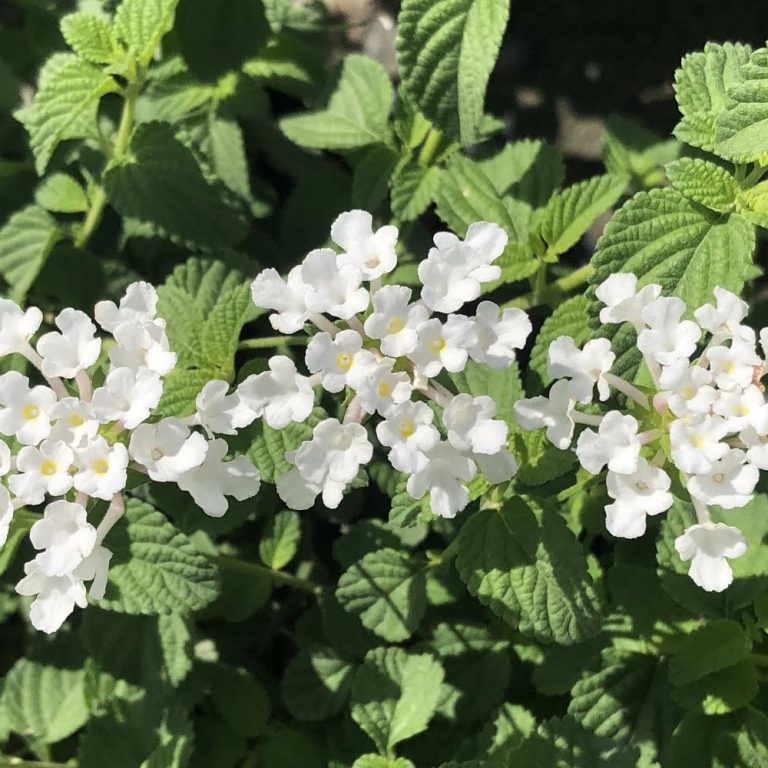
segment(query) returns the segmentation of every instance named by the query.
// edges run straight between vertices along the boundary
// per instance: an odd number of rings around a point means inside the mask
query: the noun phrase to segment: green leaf
[[[351,197],[351,204],[364,210],[376,210],[389,194],[390,183],[399,159],[398,154],[389,146],[382,144],[374,144],[359,151],[354,164]]]
[[[259,553],[263,563],[274,570],[279,570],[285,567],[295,556],[301,536],[301,519],[295,511],[289,510],[283,510],[272,518],[259,544]]]
[[[709,42],[702,51],[689,54],[683,58],[681,66],[676,72],[674,85],[679,109],[683,116],[673,132],[677,138],[693,146],[710,151],[714,150],[715,122],[726,106],[726,90],[737,81],[739,70],[748,60],[751,52],[749,46],[729,43],[719,44]]]
[[[44,173],[58,144],[64,140],[88,137],[96,133],[98,105],[102,96],[117,90],[117,83],[98,67],[72,54],[59,53],[52,56],[46,63],[39,76],[38,89],[32,104],[17,111],[16,116],[24,125],[30,136],[30,147],[34,156],[36,170],[39,176]]]
[[[412,655],[399,648],[376,648],[367,655],[365,661],[354,674],[351,693],[352,702],[351,713],[353,719],[370,737],[380,752],[389,752],[397,744],[425,730],[437,707],[444,675],[441,665],[431,655]]]
[[[206,384],[221,375],[219,370],[212,368],[189,368],[178,366],[163,378],[163,394],[155,412],[165,417],[184,417],[194,414],[196,407],[196,398]],[[171,344],[172,349],[177,349]]]
[[[193,667],[193,660],[192,635],[190,629],[190,625],[185,617],[177,613],[171,613],[158,616],[158,631],[164,663],[170,682],[176,687],[183,682]]]
[[[748,62],[739,67],[735,78],[728,88],[725,109],[720,111],[715,122],[714,150],[719,156],[737,163],[754,162],[764,164],[768,162],[768,140],[765,135],[768,128],[768,105],[765,95],[768,84],[768,49],[762,48],[753,53]]]
[[[740,187],[734,177],[724,168],[711,162],[698,158],[690,158],[686,157],[668,164],[666,170],[668,176],[674,187],[684,194],[688,198],[714,211],[725,213],[733,209],[740,191]]]
[[[344,705],[348,697],[354,666],[339,657],[332,648],[319,647],[301,650],[298,655],[291,660],[286,669],[281,686],[282,697],[291,715],[299,720],[306,721],[324,720],[338,713]]]
[[[538,333],[530,357],[530,369],[536,372],[545,386],[553,381],[547,371],[547,357],[550,344],[557,338],[564,335],[572,337],[576,345],[580,346],[590,338],[590,331],[585,321],[588,308],[588,301],[585,295],[577,295],[568,299],[555,308],[554,312],[545,320]]]
[[[497,405],[496,418],[504,420],[512,430],[517,430],[517,423],[514,417],[513,407],[515,402],[525,396],[520,379],[517,362],[513,362],[510,367],[503,369],[493,369],[488,366],[469,361],[461,373],[451,374],[451,379],[459,391],[476,396],[486,395],[491,397]]]
[[[520,467],[516,476],[516,482],[533,487],[540,486],[550,481],[566,475],[573,467],[577,460],[572,450],[560,450],[550,443],[543,429],[532,432],[520,432],[514,436],[514,445]]]
[[[23,658],[16,662],[5,678],[1,702],[2,708],[12,730],[30,740],[50,744],[61,741],[80,729],[86,722],[88,717],[83,688],[83,670],[62,668]]]
[[[367,554],[341,575],[336,593],[337,599],[346,610],[359,616],[364,626],[389,642],[400,642],[410,637],[419,625],[426,608],[426,580],[423,563],[416,560],[407,553],[388,548],[384,548]]]
[[[573,247],[599,216],[612,207],[622,195],[625,185],[624,178],[608,175],[594,177],[578,183],[555,194],[544,209],[540,226],[541,234],[547,246],[546,259],[553,260]]]
[[[338,84],[325,110],[286,117],[280,121],[280,127],[287,137],[301,146],[320,149],[350,149],[377,143],[387,143],[389,135],[388,119],[393,97],[392,87],[388,75],[382,66],[370,58],[355,53],[345,57]]]
[[[654,283],[661,284],[664,296],[677,296],[685,302],[689,312],[712,300],[712,290],[718,285],[739,294],[752,259],[755,239],[754,228],[740,215],[721,216],[706,210],[673,189],[665,188],[639,193],[624,205],[607,225],[592,261],[594,271],[590,279],[592,287],[601,284],[608,276],[617,272],[630,272],[638,276],[638,286]],[[617,358],[613,371],[620,376],[634,376],[640,361],[634,331],[625,325],[600,327],[599,334],[611,338]],[[590,302],[590,316],[596,324],[602,304],[593,298]]]
[[[403,221],[413,221],[423,214],[430,204],[439,186],[442,171],[434,165],[426,168],[410,162],[398,169],[392,178],[391,185],[391,205],[393,214]]]
[[[534,510],[519,499],[511,499],[500,509],[482,509],[470,517],[459,534],[456,566],[470,593],[511,625],[545,642],[555,642],[565,645],[576,643],[593,636],[600,627],[600,602],[593,588],[581,548],[560,516],[553,512]]]
[[[262,733],[269,718],[271,707],[269,697],[262,684],[245,669],[237,669],[220,664],[212,670],[212,698],[214,705],[219,713],[235,732],[246,738],[256,737]]]
[[[42,207],[31,205],[12,215],[0,231],[0,272],[10,287],[9,297],[19,303],[23,301],[55,245],[63,236],[55,220]]]
[[[104,18],[87,13],[77,12],[63,17],[61,21],[61,32],[68,45],[82,58],[89,62],[96,64],[106,64],[112,61],[116,53],[116,45],[111,28]]]
[[[391,525],[397,527],[410,527],[429,522],[434,519],[430,507],[428,494],[418,500],[414,499],[406,490],[407,476],[401,475],[396,484],[388,519]]]
[[[400,9],[397,42],[398,60],[405,90],[421,112],[443,131],[460,137],[464,146],[478,141],[487,84],[496,59],[509,14],[508,0],[404,0]]]
[[[415,768],[414,764],[410,761],[404,758],[390,758],[379,755],[371,754],[359,757],[352,766],[352,768]]]
[[[144,65],[148,64],[163,36],[172,28],[178,0],[124,0],[115,12],[114,31]]]
[[[166,517],[148,505],[135,499],[129,499],[124,520],[114,528],[110,537],[110,548],[114,553],[110,564],[109,581],[105,598],[98,603],[105,609],[132,614],[154,614],[187,613],[201,609],[215,600],[219,592],[219,580],[216,568],[211,561],[197,550],[187,537],[175,528]]]
[[[69,175],[62,173],[55,173],[44,180],[35,192],[35,200],[38,205],[49,211],[61,213],[78,213],[87,211],[89,205],[86,193],[82,186]]]
[[[759,689],[758,673],[754,663],[749,659],[743,659],[737,663],[675,688],[672,695],[673,700],[685,708],[697,710],[709,715],[721,715],[733,712],[744,707],[757,696]]]

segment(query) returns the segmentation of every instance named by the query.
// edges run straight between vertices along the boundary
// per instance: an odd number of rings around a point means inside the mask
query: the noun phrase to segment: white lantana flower
[[[674,499],[669,490],[671,483],[669,476],[661,469],[653,466],[641,457],[636,470],[629,474],[620,474],[609,471],[606,477],[607,492],[614,502],[605,507],[606,517],[606,528],[614,536],[624,538],[638,538],[646,532],[646,516],[662,514],[671,507]]]
[[[25,577],[16,585],[16,592],[23,596],[37,596],[30,607],[30,620],[35,629],[50,634],[58,630],[76,606],[84,609],[87,605],[86,590],[83,581],[75,575],[51,576],[45,574],[36,559],[24,564]]]
[[[113,496],[124,488],[127,480],[128,451],[124,445],[118,442],[110,446],[103,437],[97,436],[75,451],[75,464],[78,470],[74,477],[74,485],[75,489],[90,496],[104,500],[111,500]]]
[[[714,344],[718,344],[729,338],[737,338],[754,343],[755,335],[752,329],[741,325],[742,320],[747,316],[749,309],[748,304],[729,291],[718,286],[713,291],[717,305],[707,304],[694,311],[694,316],[701,328],[712,334]]]
[[[487,396],[472,397],[471,395],[462,393],[454,396],[444,409],[443,418],[449,443],[459,451],[493,455],[506,448],[508,428],[504,421],[492,418],[496,415],[496,404],[493,399]]]
[[[223,461],[229,449],[224,439],[216,439],[208,442],[204,461],[198,466],[183,473],[177,480],[178,487],[189,493],[204,513],[212,517],[222,517],[230,506],[226,496],[231,496],[241,502],[256,495],[260,489],[261,479],[258,470],[245,456],[239,456],[229,461]]]
[[[109,564],[113,553],[102,545],[96,545],[89,555],[78,565],[74,572],[74,576],[80,579],[92,582],[88,591],[89,596],[98,600],[103,598],[106,590]]]
[[[768,470],[768,436],[759,434],[754,427],[749,426],[740,432],[739,438],[746,447],[746,460],[751,464],[761,470]]]
[[[348,264],[339,267],[337,260],[337,254],[331,249],[324,248],[311,251],[305,258],[301,266],[301,279],[305,286],[306,305],[309,311],[320,314],[328,314],[345,321],[366,310],[369,304],[369,292],[361,286],[362,274],[358,268]]]
[[[478,222],[469,226],[463,242],[453,234],[446,232],[437,233],[434,237],[435,247],[430,250],[427,259],[419,263],[418,274],[423,286],[421,296],[425,304],[434,311],[449,313],[457,311],[462,305],[479,297],[482,283],[499,279],[502,269],[492,264],[504,251],[508,239],[506,233],[498,225],[486,222]]]
[[[12,300],[2,298],[0,302],[0,357],[16,352],[26,352],[31,338],[38,330],[42,322],[42,313],[37,307],[32,307],[24,311]]]
[[[59,441],[78,448],[82,442],[95,436],[98,431],[99,424],[91,404],[74,397],[65,397],[56,402],[50,410],[49,416],[54,422],[49,438],[52,441]]]
[[[8,483],[12,493],[26,504],[33,505],[42,503],[46,494],[52,496],[62,496],[73,487],[73,479],[69,471],[74,459],[73,449],[65,443],[48,439],[42,442],[39,447],[26,446],[19,451],[16,462],[16,467],[19,473],[10,477]]]
[[[604,375],[609,372],[615,360],[615,355],[611,349],[611,344],[608,339],[600,338],[589,341],[580,350],[570,336],[560,336],[550,344],[548,352],[548,373],[554,378],[569,378],[572,397],[581,402],[590,402],[596,384],[600,400],[606,400],[610,394],[610,387]]]
[[[679,417],[700,413],[709,413],[715,400],[716,392],[712,384],[713,378],[711,373],[703,367],[698,365],[691,365],[687,359],[681,359],[663,368],[659,380],[659,386],[668,393],[667,404],[672,413]]]
[[[476,465],[472,460],[463,455],[447,442],[438,442],[427,453],[428,461],[425,467],[408,478],[406,488],[411,497],[418,500],[429,491],[431,512],[441,517],[454,518],[457,513],[465,508],[469,500],[468,490],[463,483],[471,481],[476,473]]]
[[[243,400],[239,390],[227,395],[230,385],[224,380],[212,380],[206,384],[196,398],[196,420],[211,438],[215,434],[236,435],[238,430],[251,424],[256,419],[256,414]]]
[[[595,291],[596,297],[607,306],[600,311],[599,318],[602,323],[607,324],[629,322],[638,330],[642,329],[645,325],[642,315],[644,308],[651,303],[661,295],[661,286],[656,284],[650,284],[637,291],[637,277],[630,273],[617,273],[608,277]]]
[[[722,441],[728,433],[727,425],[721,417],[704,414],[697,414],[690,417],[675,420],[670,426],[669,430],[672,458],[676,466],[684,472],[695,474],[708,472],[714,462],[722,458],[729,450],[729,446]]]
[[[13,504],[9,493],[5,486],[0,485],[0,548],[6,543],[8,536],[11,522],[12,522],[14,511]]]
[[[176,366],[177,358],[176,354],[170,350],[169,342],[163,325],[159,324],[155,321],[135,321],[120,323],[113,333],[116,345],[109,350],[109,358],[112,365],[116,368],[124,367],[136,369],[146,367],[162,376],[166,375]]]
[[[107,376],[103,387],[98,388],[93,394],[92,403],[94,411],[98,419],[103,422],[120,421],[126,429],[133,429],[148,418],[159,402],[163,391],[163,384],[159,374],[147,368],[118,368],[111,371]]]
[[[112,301],[100,301],[95,305],[94,316],[99,325],[107,332],[114,333],[123,323],[143,322],[155,319],[158,300],[157,292],[151,284],[139,281],[131,284],[127,287],[126,292],[120,302],[119,307]],[[163,325],[165,321],[158,319],[157,322]]]
[[[739,557],[747,551],[747,543],[741,531],[737,528],[720,523],[708,522],[694,525],[686,529],[684,533],[675,540],[675,548],[683,561],[691,561],[689,574],[695,583],[706,591],[722,592],[733,582],[733,573],[727,560]]]
[[[576,454],[582,466],[593,474],[598,474],[606,465],[610,471],[620,474],[632,474],[638,470],[641,444],[637,434],[638,426],[637,420],[633,416],[623,414],[618,411],[610,411],[603,417],[597,432],[587,429],[580,434],[576,447]]]
[[[533,430],[546,427],[546,435],[548,440],[560,450],[564,450],[570,446],[572,439],[575,425],[573,417],[575,402],[571,394],[570,382],[566,380],[559,380],[552,385],[548,397],[542,396],[518,400],[514,405],[515,416],[521,427],[526,430]]]
[[[755,375],[755,370],[761,368],[762,362],[755,352],[754,345],[738,339],[733,339],[730,347],[720,346],[710,347],[706,352],[706,356],[717,387],[722,390],[744,389],[752,383]]]
[[[420,303],[410,303],[412,292],[410,288],[398,285],[387,285],[379,289],[372,297],[373,313],[365,320],[364,327],[365,333],[369,338],[381,340],[380,347],[383,354],[396,358],[407,355],[415,349],[417,342],[417,327],[429,317],[429,312],[425,306]]]
[[[642,319],[649,326],[638,333],[637,345],[641,352],[655,360],[662,365],[670,365],[680,359],[688,359],[695,352],[697,343],[701,336],[701,330],[697,324],[688,320],[680,320],[686,308],[684,302],[676,297],[660,297],[646,305],[642,312]]]
[[[765,401],[763,393],[757,385],[752,385],[743,390],[721,392],[713,406],[713,411],[724,418],[729,432],[737,432],[754,423],[756,427],[758,422],[765,425],[768,415],[768,407]]]
[[[512,308],[502,310],[494,302],[483,301],[478,304],[474,320],[477,342],[470,348],[469,353],[473,360],[495,369],[505,368],[512,364],[516,356],[515,351],[523,348],[532,330],[532,325],[526,313],[520,309]]]
[[[314,391],[308,378],[299,374],[292,359],[286,356],[272,356],[268,363],[270,370],[259,374],[250,375],[238,386],[237,393],[244,404],[257,416],[263,417],[269,426],[275,429],[282,429],[292,422],[304,422],[312,411],[314,403]]]
[[[187,426],[177,418],[170,417],[153,424],[143,424],[138,426],[131,435],[128,451],[131,457],[142,465],[151,479],[160,482],[176,482],[180,475],[200,465],[205,458],[208,444],[203,435],[197,432],[191,432]]]
[[[374,280],[391,271],[395,268],[397,261],[395,250],[398,237],[398,229],[392,225],[383,226],[374,232],[372,214],[361,210],[353,210],[341,214],[333,223],[331,229],[331,239],[345,251],[337,257],[340,266],[348,264],[358,268],[366,280]]]
[[[9,445],[0,439],[0,476],[6,475],[10,470],[12,463],[12,458]]]
[[[377,424],[376,433],[381,444],[391,449],[388,458],[393,467],[399,471],[409,473],[422,471],[428,462],[427,453],[436,445],[440,438],[438,430],[433,426],[434,412],[426,403],[417,401],[406,401],[395,406],[387,413],[386,418]]]
[[[709,471],[693,476],[688,480],[687,487],[691,495],[708,505],[716,505],[726,509],[742,508],[751,500],[759,477],[759,470],[753,464],[746,463],[746,453],[739,449],[731,449],[720,459],[713,462]]]
[[[57,500],[47,505],[42,519],[37,521],[30,530],[30,540],[36,550],[45,550],[36,556],[36,561],[41,571],[48,576],[62,576],[72,573],[75,569],[92,551],[96,543],[97,534],[95,529],[87,520],[86,510],[82,505],[62,500]]]
[[[257,307],[276,310],[269,317],[270,325],[280,333],[291,334],[300,331],[308,319],[309,313],[306,303],[306,289],[301,276],[301,264],[290,270],[285,281],[274,268],[265,269],[257,275],[251,286],[252,300]]]
[[[56,317],[55,324],[61,330],[47,333],[38,339],[37,350],[42,358],[41,368],[44,375],[49,378],[57,377],[72,378],[95,363],[99,356],[101,348],[101,340],[95,336],[97,328],[86,314],[78,310],[66,308]]]
[[[441,323],[439,319],[434,318],[426,321],[419,326],[417,347],[408,356],[416,365],[420,374],[426,378],[432,378],[438,375],[443,368],[450,372],[460,372],[465,368],[468,358],[468,349],[476,343],[477,336],[472,321],[461,315],[449,315],[445,323]]]
[[[471,453],[467,454],[475,463],[487,481],[493,484],[498,484],[507,482],[513,478],[517,472],[519,467],[516,459],[512,453],[505,449],[503,449],[492,455],[477,453]]]
[[[55,393],[50,388],[40,385],[30,388],[28,378],[15,371],[10,371],[0,376],[0,421],[0,433],[9,436],[15,436],[18,441],[25,445],[36,445],[50,435],[51,427],[49,414],[57,398]]]
[[[327,392],[338,393],[348,386],[354,389],[371,374],[376,365],[375,356],[367,350],[362,349],[363,338],[355,330],[342,330],[334,337],[324,332],[316,334],[307,347],[305,359],[308,370],[312,373],[321,373],[321,385]]]
[[[411,382],[406,372],[393,372],[394,359],[386,358],[379,363],[357,386],[357,397],[362,408],[369,414],[377,413],[385,415],[393,405],[404,402],[410,398],[412,389]]]

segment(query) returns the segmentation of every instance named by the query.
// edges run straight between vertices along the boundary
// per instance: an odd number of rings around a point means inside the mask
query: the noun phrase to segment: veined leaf
[[[42,207],[50,211],[62,213],[77,213],[86,211],[88,207],[88,199],[85,191],[81,185],[69,175],[62,173],[56,173],[44,180],[37,189],[35,193],[35,201]]]
[[[115,12],[114,31],[139,58],[142,63],[147,64],[150,60],[161,39],[172,28],[178,0],[124,0]]]
[[[404,0],[400,11],[397,43],[398,59],[406,91],[420,111],[443,131],[460,136],[463,145],[477,142],[482,119],[485,93],[489,77],[494,65],[509,14],[509,0]]]
[[[429,206],[439,186],[442,171],[436,165],[426,168],[410,162],[397,170],[391,180],[391,204],[393,214],[403,221],[412,221],[419,217]]]
[[[768,163],[768,100],[765,95],[768,90],[768,49],[763,48],[754,52],[747,63],[740,66],[735,80],[728,89],[725,109],[718,114],[715,124],[714,149],[719,156],[738,163],[756,162],[762,164]]]
[[[386,143],[388,139],[388,119],[393,97],[393,92],[389,77],[382,66],[368,57],[354,54],[345,57],[338,85],[326,108],[321,111],[282,118],[279,125],[287,137],[301,146],[320,149],[349,149],[377,143]]]
[[[83,138],[95,133],[99,100],[106,94],[117,90],[117,82],[98,67],[72,54],[61,53],[54,55],[47,61],[40,74],[37,93],[32,104],[17,111],[16,116],[24,125],[30,136],[30,146],[35,158],[35,166],[39,176],[44,173],[58,144],[67,139]]]
[[[116,43],[110,26],[104,18],[89,13],[80,12],[69,14],[61,19],[61,32],[68,45],[82,58],[94,64],[106,64],[112,61],[116,52]]]
[[[700,158],[682,158],[667,165],[666,170],[668,176],[674,187],[681,191],[688,198],[714,211],[725,213],[733,209],[736,199],[740,192],[740,188],[735,178],[725,169],[718,165]]]
[[[259,553],[262,560],[268,567],[274,570],[279,570],[283,568],[292,560],[296,553],[301,536],[301,521],[299,515],[294,510],[282,510],[272,519],[259,544]]]
[[[677,138],[693,146],[710,151],[714,150],[715,124],[719,114],[725,109],[727,89],[737,81],[739,68],[748,61],[751,51],[749,46],[729,43],[706,43],[705,50],[689,54],[683,58],[680,68],[676,71],[674,87],[679,108],[683,116],[673,132]]]

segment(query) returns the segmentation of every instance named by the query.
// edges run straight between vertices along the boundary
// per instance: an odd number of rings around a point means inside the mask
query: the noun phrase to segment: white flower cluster
[[[24,312],[14,302],[0,299],[0,355],[20,354],[41,373],[47,384],[31,385],[28,377],[12,370],[0,376],[0,432],[9,442],[0,442],[0,473],[7,482],[0,485],[0,545],[6,540],[15,509],[47,503],[42,518],[33,524],[29,536],[38,556],[25,565],[25,576],[16,587],[21,595],[36,596],[31,608],[31,624],[47,633],[57,630],[75,607],[87,604],[85,582],[90,581],[90,595],[98,600],[104,593],[111,554],[101,543],[125,510],[123,495],[129,468],[146,474],[153,480],[178,483],[208,515],[220,516],[228,507],[227,494],[241,500],[257,494],[260,480],[257,470],[242,456],[226,463],[227,443],[213,434],[230,434],[257,416],[234,395],[227,395],[226,381],[209,382],[198,397],[196,415],[185,420],[170,418],[148,423],[163,393],[163,377],[176,366],[176,355],[170,350],[163,320],[156,317],[157,293],[148,283],[131,284],[119,305],[102,301],[95,307],[95,318],[101,329],[112,337],[104,381],[95,391],[88,369],[101,367],[103,341],[90,317],[78,310],[66,308],[55,319],[57,330],[41,335],[34,349],[30,342],[42,323],[42,312],[34,307]],[[88,519],[88,504],[91,499],[111,502],[97,528]],[[212,440],[192,429],[199,424]]]
[[[759,334],[764,357],[757,354],[755,331],[742,324],[749,307],[734,294],[719,287],[714,290],[715,303],[699,307],[693,314],[695,321],[682,319],[687,307],[679,298],[661,296],[661,285],[650,284],[638,290],[634,274],[612,274],[595,292],[605,306],[600,313],[601,323],[630,323],[637,332],[637,343],[653,383],[648,393],[609,372],[615,360],[609,339],[591,339],[579,350],[571,337],[561,336],[551,343],[548,354],[548,372],[556,380],[548,395],[518,401],[515,408],[518,421],[524,429],[546,428],[547,438],[561,450],[570,447],[577,424],[587,425],[576,441],[575,452],[582,466],[593,475],[607,469],[606,488],[612,502],[606,506],[606,527],[615,537],[636,538],[646,532],[646,515],[658,515],[672,506],[670,469],[677,470],[696,510],[697,522],[676,539],[675,548],[683,561],[691,561],[689,576],[706,591],[723,591],[734,579],[728,560],[745,553],[747,541],[737,528],[710,520],[709,506],[731,509],[742,507],[751,500],[761,470],[768,469],[768,409],[761,380],[764,371],[768,328]],[[577,410],[577,405],[592,404],[595,388],[601,401],[609,399],[611,388],[627,396],[632,414],[613,409],[601,416]]]
[[[413,300],[411,288],[381,282],[396,266],[397,228],[388,225],[374,231],[371,214],[358,210],[341,214],[332,226],[331,237],[341,252],[328,248],[314,250],[283,279],[273,268],[262,271],[251,285],[254,304],[274,311],[269,320],[279,333],[294,334],[312,322],[318,329],[306,348],[305,363],[309,376],[299,373],[291,359],[278,355],[269,360],[269,370],[243,381],[238,390],[242,400],[276,430],[307,419],[314,405],[314,388],[319,386],[329,393],[351,392],[343,420],[328,418],[314,427],[312,438],[286,457],[295,467],[278,479],[277,490],[284,502],[293,509],[308,509],[320,494],[326,507],[337,508],[346,487],[372,457],[374,449],[365,419],[378,414],[375,434],[395,469],[408,475],[407,491],[416,500],[429,493],[432,512],[450,518],[469,503],[467,484],[480,470],[492,484],[509,480],[518,468],[508,448],[507,425],[495,417],[496,405],[490,397],[455,396],[434,379],[443,371],[458,373],[470,359],[497,369],[509,366],[531,332],[531,324],[522,310],[500,308],[490,301],[481,301],[473,317],[455,313],[466,303],[480,298],[482,284],[500,278],[501,270],[494,262],[506,248],[507,236],[498,225],[482,222],[471,225],[463,241],[450,233],[438,233],[426,260],[419,264],[418,273],[422,286],[420,300]],[[435,423],[435,412],[428,401],[441,409],[444,438]]]

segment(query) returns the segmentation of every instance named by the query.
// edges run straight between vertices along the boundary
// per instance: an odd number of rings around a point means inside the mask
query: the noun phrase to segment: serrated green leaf
[[[249,314],[252,304],[249,285],[245,283],[220,296],[216,304],[206,318],[202,329],[200,353],[202,364],[216,368],[223,379],[230,380],[234,378],[234,358],[237,350],[240,334]]]
[[[682,158],[667,165],[666,172],[674,187],[690,199],[714,211],[725,213],[733,209],[740,189],[736,180],[726,169],[713,163],[700,158]]]
[[[768,128],[768,103],[765,95],[768,88],[768,49],[762,48],[753,53],[747,62],[740,66],[734,79],[727,89],[725,108],[718,113],[715,120],[714,147],[715,153],[724,158],[738,163],[754,162],[764,164],[768,161],[768,140],[765,135]]]
[[[281,686],[283,700],[292,716],[299,720],[308,721],[324,720],[336,714],[344,705],[348,696],[354,666],[340,657],[331,648],[320,647],[301,650],[287,666]]]
[[[416,768],[411,761],[404,758],[390,758],[379,755],[371,754],[359,757],[352,766],[352,768]]]
[[[219,377],[220,373],[217,369],[211,368],[191,369],[178,366],[163,378],[163,394],[155,412],[165,417],[175,416],[180,418],[191,415],[195,412],[197,396],[208,382]]]
[[[622,195],[625,185],[624,178],[607,175],[592,178],[573,185],[555,194],[546,206],[543,212],[540,227],[540,232],[547,246],[546,259],[553,260],[573,247],[599,216],[612,207]]]
[[[42,207],[31,205],[12,215],[0,231],[0,273],[10,287],[9,296],[18,303],[22,302],[56,244],[64,236],[55,220]]]
[[[287,137],[301,146],[320,149],[350,149],[377,143],[386,143],[388,139],[388,119],[393,97],[393,92],[389,77],[383,67],[373,60],[362,55],[352,54],[345,57],[338,83],[326,109],[312,113],[289,116],[280,120],[280,127]]]
[[[487,83],[495,62],[509,13],[508,0],[404,0],[400,9],[397,42],[398,61],[405,89],[419,110],[443,131],[459,136],[464,146],[478,140]]]
[[[109,581],[105,598],[98,603],[106,609],[132,614],[154,614],[187,613],[201,609],[216,599],[219,592],[219,580],[216,568],[211,561],[198,551],[186,536],[176,529],[167,518],[147,504],[131,498],[127,503],[125,518],[114,528],[110,538],[110,548],[114,553],[110,564]]]
[[[594,270],[589,282],[593,287],[601,284],[608,276],[617,272],[630,272],[638,276],[638,286],[659,283],[665,296],[677,296],[685,302],[689,312],[712,300],[712,290],[718,285],[739,294],[752,259],[755,239],[754,228],[739,214],[723,216],[707,211],[674,189],[664,188],[638,193],[619,210],[606,227],[592,262]],[[612,371],[620,376],[633,378],[640,361],[634,330],[625,325],[599,327],[599,335],[611,338],[617,359]],[[592,297],[589,312],[595,326],[602,305]]]
[[[77,213],[86,211],[89,205],[86,193],[82,186],[69,175],[62,173],[55,173],[44,180],[35,192],[35,200],[39,206],[49,211],[63,213]]]
[[[171,683],[176,686],[182,683],[192,669],[193,661],[192,635],[189,623],[185,617],[177,613],[170,613],[158,616],[158,633],[163,657],[164,665]]]
[[[600,603],[587,572],[586,561],[580,547],[560,516],[549,511],[534,510],[519,499],[511,499],[500,509],[482,509],[470,517],[460,531],[456,566],[469,591],[499,616],[525,634],[530,634],[545,642],[555,642],[565,645],[576,643],[594,635],[600,627]]]
[[[412,498],[406,489],[407,479],[406,475],[400,475],[396,484],[388,519],[390,524],[397,527],[409,527],[430,522],[434,517],[431,512],[428,495],[418,500]]]
[[[436,192],[440,182],[441,171],[437,166],[425,167],[409,162],[400,168],[393,176],[391,182],[391,205],[393,214],[403,221],[411,221],[417,219],[429,206]]]
[[[367,655],[365,661],[356,671],[353,677],[351,695],[352,701],[351,714],[356,723],[364,730],[381,752],[388,752],[397,744],[425,730],[436,709],[444,675],[441,665],[431,655],[412,655],[399,648],[376,648]]]
[[[16,112],[16,118],[25,125],[30,137],[30,147],[35,158],[35,165],[38,176],[44,173],[57,146],[64,140],[82,138],[95,134],[98,108],[101,97],[117,90],[117,82],[98,67],[72,54],[59,53],[52,56],[46,63],[39,76],[38,90],[32,103]]]
[[[358,151],[354,164],[351,197],[351,204],[364,210],[375,210],[388,196],[391,178],[399,160],[398,154],[389,146],[382,144],[375,144]]]
[[[577,295],[568,299],[555,308],[554,312],[545,320],[538,333],[531,353],[529,365],[531,370],[536,372],[545,386],[551,383],[552,379],[547,370],[547,357],[550,344],[558,337],[563,335],[572,337],[576,345],[580,347],[583,343],[589,339],[590,331],[585,321],[587,315],[588,301],[585,295]]]
[[[82,58],[94,64],[106,64],[111,62],[115,55],[115,41],[109,24],[101,17],[87,13],[77,12],[63,17],[61,21],[61,32],[68,45]]]
[[[61,741],[82,727],[89,718],[84,696],[82,670],[62,668],[23,658],[16,662],[5,678],[1,702],[11,729],[26,739],[51,744]]]
[[[172,28],[178,0],[124,0],[115,12],[114,31],[143,64],[148,64],[163,36]]]
[[[385,548],[367,554],[343,573],[335,593],[339,603],[349,612],[359,615],[363,625],[389,642],[400,642],[410,637],[419,625],[426,608],[426,579],[423,564],[406,552]]]
[[[525,395],[521,382],[517,362],[504,369],[493,369],[488,366],[469,361],[461,373],[451,374],[451,379],[459,391],[476,396],[486,395],[492,398],[497,406],[496,418],[504,420],[513,432],[518,428],[513,409],[514,403]]]
[[[514,448],[518,459],[519,469],[515,479],[523,485],[536,487],[565,475],[574,467],[576,460],[573,451],[567,450],[560,450],[550,443],[543,429],[532,432],[520,432],[514,436]]]
[[[768,228],[768,181],[763,181],[753,186],[739,191],[736,202],[736,209],[741,213],[750,221],[764,228]]]
[[[292,560],[296,553],[301,536],[301,519],[295,511],[289,510],[283,510],[272,518],[259,544],[259,553],[262,560],[267,566],[274,570],[279,570],[283,568]]]
[[[729,43],[721,44],[709,42],[702,51],[689,54],[683,58],[681,66],[675,73],[675,93],[682,118],[675,128],[674,133],[677,138],[693,146],[710,151],[714,150],[715,122],[725,106],[727,89],[736,82],[740,67],[748,61],[751,51],[749,46]]]

